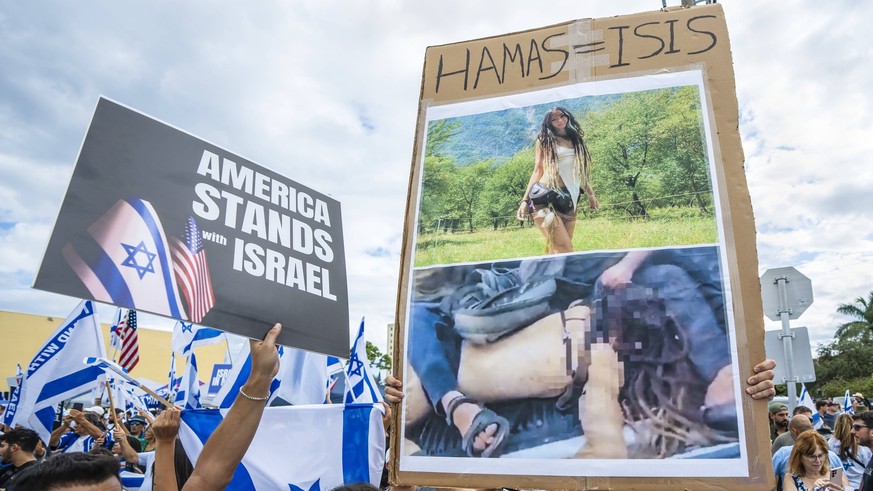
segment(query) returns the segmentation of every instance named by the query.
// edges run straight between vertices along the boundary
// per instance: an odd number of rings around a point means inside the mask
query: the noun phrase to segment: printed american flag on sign
[[[177,281],[184,294],[188,308],[189,320],[198,324],[214,305],[215,301],[214,293],[212,289],[208,266],[202,240],[201,233],[193,217],[189,217],[186,224],[184,241],[174,237],[172,241],[172,250],[174,269]]]
[[[129,372],[136,366],[139,360],[138,345],[137,320],[137,315],[135,310],[129,310],[122,318],[117,327],[117,331],[122,340],[121,355],[120,353],[119,364]]]

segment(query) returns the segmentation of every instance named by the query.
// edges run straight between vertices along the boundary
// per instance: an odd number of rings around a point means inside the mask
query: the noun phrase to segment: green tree
[[[424,229],[434,226],[440,218],[445,217],[448,212],[446,201],[449,195],[450,187],[455,169],[454,159],[446,155],[445,149],[458,134],[460,130],[461,123],[456,120],[438,120],[429,122],[428,127],[422,178],[420,213],[419,222]]]
[[[474,218],[477,214],[480,203],[480,198],[486,182],[488,181],[491,173],[491,162],[483,161],[463,167],[456,167],[453,174],[446,200],[446,207],[453,217],[461,218],[466,221],[470,232],[474,231]]]
[[[392,360],[389,355],[383,354],[377,346],[369,341],[366,341],[366,351],[370,366],[379,370],[391,370],[392,366]]]
[[[489,219],[495,227],[499,224],[507,224],[515,222],[515,215],[533,169],[534,161],[533,147],[530,146],[519,151],[502,165],[494,169],[490,173],[481,195],[480,218]]]
[[[871,291],[866,299],[862,297],[855,298],[854,303],[846,304],[840,304],[837,309],[838,313],[854,318],[852,321],[842,324],[835,333],[835,337],[840,338],[848,337],[854,338],[860,335],[865,335],[869,340],[869,336],[873,334],[873,291]]]
[[[856,319],[841,325],[836,331],[834,340],[819,347],[816,351],[817,356],[814,362],[817,382],[807,385],[817,397],[836,396],[844,394],[846,389],[854,392],[873,393],[873,331],[873,291],[866,298],[858,297],[854,303],[838,305],[837,312]]]
[[[666,90],[625,93],[616,103],[600,112],[590,113],[584,124],[586,128],[593,161],[593,181],[596,185],[595,193],[624,209],[633,216],[648,217],[647,197],[657,196],[658,180],[654,174],[661,157],[659,150],[663,151],[667,147],[659,144],[658,124],[666,116],[665,103],[670,94]]]
[[[672,92],[666,102],[663,114],[654,131],[657,138],[658,153],[663,156],[659,167],[663,193],[671,197],[664,202],[673,205],[684,205],[693,204],[703,213],[707,213],[711,202],[711,194],[707,154],[704,141],[699,94],[696,87],[681,87]]]

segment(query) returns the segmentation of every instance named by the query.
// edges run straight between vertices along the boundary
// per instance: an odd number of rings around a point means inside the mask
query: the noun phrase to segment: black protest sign
[[[258,339],[276,322],[284,324],[279,343],[342,357],[348,352],[348,305],[340,205],[336,200],[212,144],[111,101],[100,99],[82,148],[34,286],[39,289],[96,300],[201,324]]]

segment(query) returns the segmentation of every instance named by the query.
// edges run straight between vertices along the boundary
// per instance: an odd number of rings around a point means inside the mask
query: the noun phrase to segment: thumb
[[[282,325],[280,323],[276,323],[266,334],[264,340],[264,344],[274,345],[276,344],[276,340],[278,336],[282,329]]]

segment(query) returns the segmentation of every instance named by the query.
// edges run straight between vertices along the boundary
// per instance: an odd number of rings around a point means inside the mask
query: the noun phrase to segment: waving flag
[[[13,393],[4,416],[4,423],[10,426],[18,424],[34,429],[45,442],[49,440],[58,403],[93,389],[103,371],[99,367],[83,366],[82,359],[89,356],[105,357],[103,336],[96,320],[93,301],[83,301],[63,322],[38,351],[29,364],[23,382]]]
[[[327,369],[328,379],[326,389],[326,393],[325,397],[327,401],[330,397],[330,395],[338,381],[341,374],[344,374],[344,367],[342,362],[339,358],[332,356],[327,356]]]
[[[120,350],[122,347],[122,340],[119,331],[119,325],[121,324],[124,317],[122,308],[117,308],[114,321],[110,329],[110,346],[116,350]],[[113,353],[113,359],[115,358]]]
[[[178,296],[169,244],[165,236],[159,217],[148,201],[132,198],[125,200],[120,200],[98,220],[88,228],[81,238],[65,246],[62,251],[65,259],[96,300],[152,312],[182,319],[187,318]]]
[[[120,377],[110,377],[110,383],[114,390],[113,395],[116,399],[115,406],[127,410],[132,407],[138,410],[148,411],[148,407],[147,403],[148,395],[142,391],[140,386],[135,385]]]
[[[129,491],[139,491],[143,485],[145,476],[140,473],[136,473],[125,470],[120,470],[119,477],[124,490]]]
[[[854,410],[852,406],[852,398],[848,389],[847,389],[844,396],[843,412],[850,414],[854,414]]]
[[[816,411],[815,405],[808,393],[804,383],[802,383],[802,388],[800,397],[798,401],[798,405],[807,407],[811,410],[814,415],[817,414],[817,409]],[[823,421],[819,420],[817,424],[816,429],[822,425]]]
[[[175,400],[178,388],[181,382],[181,378],[176,378],[175,363],[175,354],[171,352],[171,361],[170,368],[168,376],[168,380],[166,398],[171,401]]]
[[[291,404],[319,404],[325,401],[325,388],[328,378],[326,372],[326,356],[279,345],[280,365],[279,371],[271,383],[269,403],[279,397]],[[221,408],[229,408],[235,400],[240,388],[248,378],[251,368],[250,344],[245,342],[235,360],[224,384],[213,399],[212,404]]]
[[[21,366],[20,364],[17,364],[16,377],[15,376],[16,386],[20,386],[24,378],[24,375],[22,371]]]
[[[186,224],[184,241],[173,238],[172,245],[173,265],[177,280],[182,289],[188,308],[189,316],[192,322],[199,323],[208,312],[215,305],[215,298],[211,283],[210,275],[202,240],[201,233],[193,217],[188,217]]]
[[[189,356],[185,371],[178,391],[176,395],[174,403],[186,409],[197,409],[201,407],[200,398],[200,383],[197,369],[196,358],[192,350]]]
[[[212,328],[204,327],[191,323],[177,321],[173,331],[172,344],[172,351],[185,355],[193,348],[208,345],[214,344],[227,340],[224,332]]]
[[[368,404],[352,405],[321,405],[270,407],[266,408],[253,440],[227,489],[236,491],[251,490],[289,490],[293,491],[328,490],[340,485],[366,481],[378,487],[385,461],[385,435],[381,419],[381,407]],[[179,435],[186,452],[192,462],[196,462],[205,442],[220,424],[228,409],[186,410],[181,413],[182,424]],[[288,459],[288,448],[294,448],[294,459]]]
[[[119,359],[119,364],[129,372],[138,364],[139,358],[138,342],[137,319],[137,314],[135,310],[128,310],[127,314],[125,314],[118,326],[117,330],[122,340],[122,344],[121,353]]]
[[[347,380],[345,398],[345,403],[370,403],[383,401],[383,397],[373,377],[368,368],[369,363],[366,354],[366,349],[364,337],[364,321],[362,318],[358,333],[352,347],[348,364],[346,370]]]

